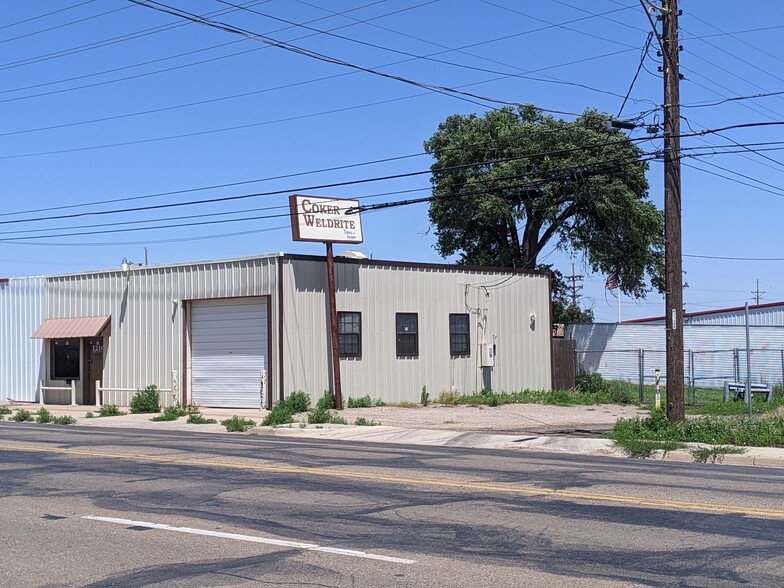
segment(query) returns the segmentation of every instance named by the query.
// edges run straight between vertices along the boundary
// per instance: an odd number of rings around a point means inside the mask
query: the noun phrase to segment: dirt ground
[[[628,418],[649,413],[634,406],[606,405],[564,407],[560,406],[533,404],[509,404],[496,407],[481,406],[477,407],[432,405],[425,407],[406,408],[390,406],[341,410],[340,415],[351,424],[359,417],[374,421],[382,425],[413,429],[450,430],[457,431],[475,431],[516,434],[521,432],[552,435],[562,434],[591,436],[608,431],[619,418]],[[297,415],[304,420],[305,415]]]

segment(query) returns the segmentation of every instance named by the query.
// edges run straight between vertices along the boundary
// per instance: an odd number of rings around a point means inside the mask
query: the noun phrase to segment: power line
[[[33,17],[28,18],[10,23],[0,26],[0,30],[13,27],[22,24],[47,17],[56,14],[77,8],[84,5],[89,4],[97,0],[86,0],[86,1],[40,15]]]
[[[320,61],[353,69],[388,79],[474,103],[475,100],[509,106],[525,106],[520,102],[485,96],[459,90],[455,88],[422,82],[398,75],[386,73],[377,69],[363,66],[307,49],[254,32],[184,11],[154,0],[128,0],[134,3],[145,7],[212,28],[261,42],[274,47]],[[541,108],[543,111],[574,116],[581,116],[575,113]]]

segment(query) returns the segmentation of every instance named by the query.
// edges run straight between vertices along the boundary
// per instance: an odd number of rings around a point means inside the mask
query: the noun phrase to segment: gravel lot
[[[386,426],[416,429],[475,431],[516,434],[521,432],[554,435],[560,434],[579,435],[592,435],[608,431],[618,419],[649,414],[635,406],[605,405],[563,407],[559,406],[535,404],[509,404],[496,407],[483,406],[479,407],[431,405],[426,407],[405,408],[390,406],[344,410],[339,413],[349,423],[353,423],[359,416]],[[297,415],[303,421],[306,415]]]

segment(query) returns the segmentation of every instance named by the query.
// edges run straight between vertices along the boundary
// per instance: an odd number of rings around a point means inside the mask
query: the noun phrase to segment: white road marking
[[[353,550],[321,546],[316,544],[305,543],[246,535],[183,527],[176,527],[165,524],[108,517],[88,515],[81,518],[90,520],[101,521],[128,526],[132,526],[213,537],[249,542],[266,544],[305,550],[323,552],[340,555],[405,564],[415,564],[415,560],[399,558]]]

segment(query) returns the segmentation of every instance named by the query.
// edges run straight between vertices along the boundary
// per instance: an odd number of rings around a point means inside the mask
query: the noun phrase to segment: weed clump
[[[354,425],[359,426],[377,426],[381,424],[377,422],[372,420],[367,420],[367,419],[363,417],[359,417],[355,420]]]
[[[187,424],[217,424],[217,419],[207,418],[203,417],[199,412],[190,412],[188,415]]]
[[[129,404],[130,409],[132,414],[153,413],[159,413],[161,410],[159,389],[154,385],[150,385],[143,389],[137,390]]]
[[[56,425],[68,425],[73,424],[77,422],[74,416],[66,415],[55,417],[51,422]]]
[[[279,402],[274,405],[272,409],[265,417],[262,422],[262,426],[277,426],[285,424],[289,424],[294,421],[292,412],[285,402]]]
[[[256,426],[256,422],[252,420],[240,418],[240,417],[236,415],[231,418],[223,421],[220,423],[225,426],[227,432],[245,432]]]
[[[29,411],[25,409],[19,409],[13,416],[9,417],[9,421],[10,420],[17,422],[31,422],[35,420],[33,414]]]
[[[335,412],[325,408],[316,406],[318,407],[311,409],[308,413],[308,424],[347,424],[347,421],[342,417],[336,414]]]
[[[45,408],[40,408],[37,414],[36,422],[41,423],[50,423],[54,421],[54,415],[50,411]]]
[[[123,411],[121,411],[117,405],[105,405],[100,408],[98,415],[100,417],[104,417],[121,416],[127,414]],[[92,413],[87,413],[88,415],[92,415]],[[86,418],[92,418],[91,416]]]

